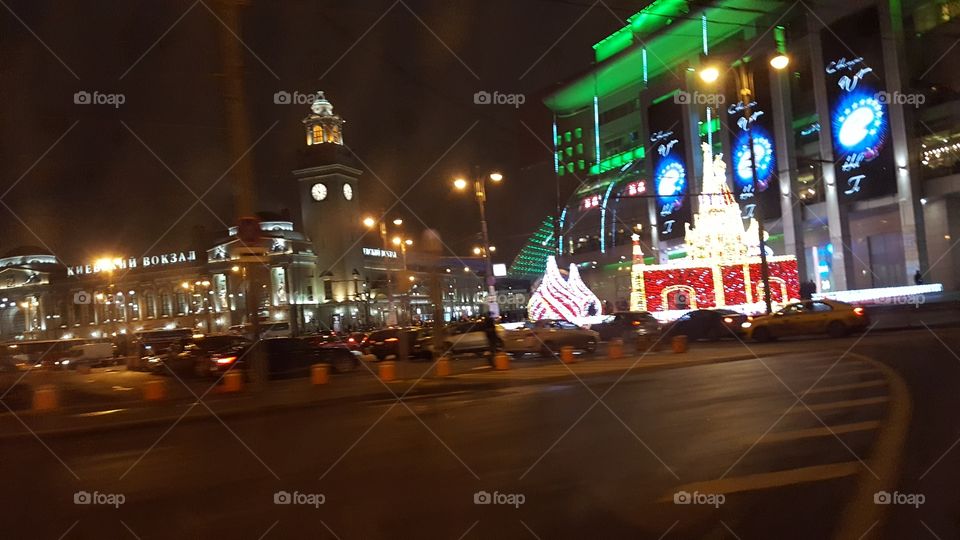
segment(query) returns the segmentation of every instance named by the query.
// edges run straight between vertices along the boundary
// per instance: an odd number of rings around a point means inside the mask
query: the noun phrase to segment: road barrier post
[[[685,335],[679,335],[672,338],[672,349],[673,353],[683,353],[687,352],[688,344],[688,337]]]
[[[575,362],[575,358],[573,352],[573,346],[561,346],[561,352],[560,356],[562,362],[566,364],[571,364]]]
[[[58,406],[58,398],[56,388],[52,385],[43,385],[35,388],[33,393],[32,408],[35,411],[48,411],[56,409]]]
[[[329,381],[329,366],[326,364],[319,363],[313,365],[311,369],[311,383],[314,385],[326,385]]]
[[[224,374],[222,391],[229,393],[240,392],[243,387],[243,372],[236,370],[231,370]]]
[[[143,396],[146,401],[158,401],[164,399],[166,396],[166,382],[162,379],[153,379],[146,381],[143,387]]]
[[[451,375],[451,368],[449,358],[447,355],[441,355],[437,361],[436,368],[436,377],[446,377]]]
[[[620,338],[613,338],[609,344],[608,349],[608,357],[611,359],[620,359],[623,355],[623,340]]]
[[[495,370],[501,371],[510,370],[510,358],[508,354],[504,352],[497,352],[494,358],[494,364]]]
[[[395,380],[396,376],[396,367],[395,362],[391,361],[382,361],[379,365],[378,370],[378,374],[380,379],[385,382],[390,382]]]

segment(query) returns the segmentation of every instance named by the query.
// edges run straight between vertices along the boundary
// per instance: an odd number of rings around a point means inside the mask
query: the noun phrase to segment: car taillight
[[[632,321],[632,325],[635,326],[640,326],[640,321]]]
[[[355,343],[355,339],[351,337],[346,340],[350,343]]]
[[[723,321],[728,324],[733,323],[733,319],[730,317],[724,317]]]
[[[387,338],[383,341],[388,342],[394,342],[398,341],[398,338],[394,337],[390,337],[392,338]]]
[[[857,307],[853,309],[853,310],[856,315],[860,316],[864,315],[864,309],[861,307]]]
[[[228,356],[224,357],[220,357],[215,360],[218,365],[225,365],[230,364],[237,360],[237,356]]]

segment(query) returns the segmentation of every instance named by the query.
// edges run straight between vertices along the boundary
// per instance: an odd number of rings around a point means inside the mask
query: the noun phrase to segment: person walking
[[[917,269],[914,275],[914,279],[915,285],[922,285],[923,283],[923,277],[920,270],[918,269]]]
[[[490,353],[488,361],[492,368],[495,364],[495,358],[499,345],[499,338],[496,331],[496,323],[494,319],[488,315],[484,317],[482,324],[482,329],[486,336]]]

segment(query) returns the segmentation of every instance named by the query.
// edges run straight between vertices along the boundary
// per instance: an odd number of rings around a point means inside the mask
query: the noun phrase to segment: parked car
[[[691,340],[709,340],[714,341],[726,338],[730,338],[741,335],[743,331],[741,324],[746,320],[746,316],[732,310],[712,309],[698,309],[687,313],[663,327],[664,336],[668,338],[680,335],[685,335]]]
[[[127,359],[127,370],[153,370],[158,365],[159,359],[168,352],[171,347],[182,348],[193,339],[193,330],[188,328],[176,328],[172,329],[150,330],[135,333],[138,354]]]
[[[759,341],[767,341],[785,336],[808,334],[828,334],[833,337],[842,337],[853,331],[865,329],[870,323],[864,308],[833,300],[809,300],[790,304],[770,315],[758,316],[741,324],[749,338]]]
[[[250,345],[250,341],[241,336],[230,334],[212,334],[197,338],[193,338],[183,346],[182,350],[169,350],[162,354],[156,355],[147,359],[147,366],[151,371],[160,372],[168,372],[167,368],[179,376],[206,375],[209,370],[210,360],[212,356]]]
[[[301,337],[313,346],[322,347],[338,347],[345,348],[352,351],[361,351],[364,345],[363,341],[366,336],[361,333],[354,333],[347,335],[329,332],[318,334]]]
[[[299,338],[267,338],[252,343],[211,354],[208,367],[211,374],[218,375],[230,369],[247,371],[250,364],[249,360],[261,353],[266,362],[268,377],[274,379],[303,376],[309,375],[312,366],[319,363],[328,364],[333,372],[340,373],[355,370],[359,365],[359,361],[351,351],[341,348],[324,348],[314,347]]]
[[[259,324],[259,332],[261,338],[279,337],[291,337],[291,330],[289,322],[272,322],[264,321]],[[233,334],[242,336],[250,340],[254,340],[255,338],[252,324],[243,324],[239,325],[234,325],[229,328],[228,332]]]
[[[623,312],[616,312],[606,317],[602,322],[590,325],[589,329],[597,332],[601,340],[606,341],[616,338],[620,338],[629,341],[639,336],[658,336],[661,329],[660,323],[651,313],[644,311],[627,311]]]
[[[452,323],[444,328],[444,338],[441,351],[442,354],[453,354],[471,352],[481,352],[490,350],[489,341],[483,325],[483,320]],[[502,343],[504,337],[504,330],[501,325],[496,325],[496,333]]]
[[[75,368],[79,365],[99,366],[116,364],[116,348],[111,342],[99,342],[74,345],[66,352],[66,356],[60,360],[61,367],[70,368]]]
[[[423,338],[425,329],[418,327],[395,327],[375,331],[370,334],[367,340],[367,351],[379,360],[383,360],[390,356],[399,358],[401,331],[405,334],[407,349],[407,355],[409,359],[419,358],[430,355],[430,351],[423,348],[430,341]]]
[[[546,355],[559,351],[561,347],[568,346],[588,352],[593,352],[596,348],[600,338],[598,332],[583,328],[570,322],[559,320],[540,320],[529,323],[522,328],[505,332],[503,342],[504,350],[515,355],[539,352]]]

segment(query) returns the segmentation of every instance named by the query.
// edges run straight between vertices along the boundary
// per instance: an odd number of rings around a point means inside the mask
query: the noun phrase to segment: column
[[[912,285],[914,272],[918,269],[925,274],[928,264],[923,208],[920,201],[921,193],[919,165],[919,142],[912,137],[912,131],[907,127],[913,125],[911,106],[891,102],[888,106],[889,123],[893,148],[902,239],[903,243],[906,275],[904,283]],[[891,2],[882,1],[877,3],[880,22],[885,73],[885,83],[888,93],[901,92],[905,86],[902,81],[909,81],[904,54],[902,7],[898,1],[891,10]]]
[[[840,204],[834,166],[835,157],[832,146],[832,134],[831,117],[828,102],[820,36],[821,23],[812,14],[808,14],[807,19],[811,32],[809,36],[810,42],[810,54],[817,114],[821,121],[821,128],[819,140],[820,163],[825,193],[829,237],[833,248],[833,255],[831,277],[831,290],[846,290],[849,283],[853,283],[854,266],[852,262],[853,257],[850,247],[850,232],[846,206]]]
[[[803,230],[803,208],[795,203],[793,194],[794,174],[797,170],[790,88],[789,70],[770,69],[772,106],[774,121],[774,140],[778,169],[776,173],[779,181],[780,203],[784,236],[785,254],[797,256],[798,272],[801,280],[805,280],[807,275]]]

